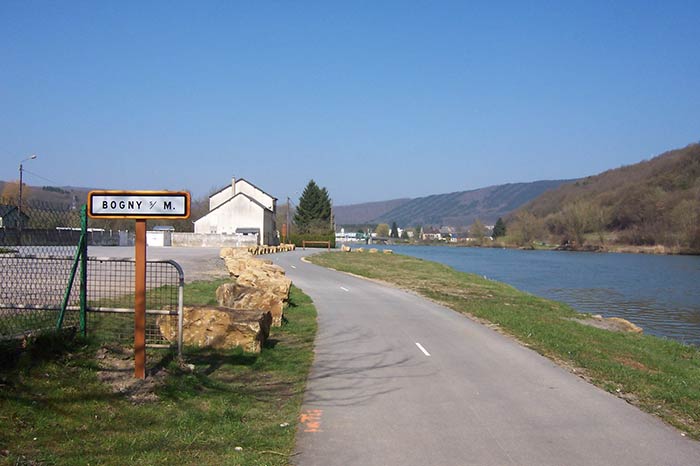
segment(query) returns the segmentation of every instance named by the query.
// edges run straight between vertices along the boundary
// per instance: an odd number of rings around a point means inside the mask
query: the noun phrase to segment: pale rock
[[[269,335],[272,318],[271,312],[258,310],[246,311],[222,307],[195,306],[197,307],[185,307],[183,315],[183,343],[187,345],[220,349],[228,349],[241,346],[247,352],[260,352],[263,344]],[[178,329],[177,316],[166,316],[162,315],[157,318],[157,323],[163,336],[171,342],[176,342]]]

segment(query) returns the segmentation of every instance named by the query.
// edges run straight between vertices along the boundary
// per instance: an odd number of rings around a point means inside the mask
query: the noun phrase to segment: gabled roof
[[[236,182],[241,181],[245,181],[249,184],[256,189],[257,189],[263,193],[264,194],[270,197],[275,200],[279,200],[277,198],[266,192],[260,188],[244,178],[239,178],[241,179],[237,179]]]
[[[258,201],[244,193],[238,193],[208,212],[208,213],[199,219],[204,218],[213,212],[217,210],[223,206],[227,204],[236,198],[242,196],[246,198],[250,201],[256,204],[264,210],[271,212],[273,212]]]
[[[239,178],[234,181],[237,183],[240,181],[244,181],[256,189],[260,191],[264,194],[270,197],[275,200],[279,199],[271,195],[252,183],[244,178]],[[212,194],[208,197],[210,198],[220,193],[231,186],[231,184],[228,184]]]

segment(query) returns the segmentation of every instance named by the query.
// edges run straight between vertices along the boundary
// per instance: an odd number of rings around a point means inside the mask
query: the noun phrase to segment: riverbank
[[[523,293],[510,286],[474,275],[460,272],[441,264],[396,254],[324,253],[309,258],[316,264],[378,280],[415,292],[480,321],[492,328],[515,338],[523,344],[551,359],[594,384],[665,420],[694,438],[700,439],[700,393],[697,389],[700,384],[700,349],[673,341],[645,335],[609,331],[582,324],[576,321],[583,316],[567,305]]]
[[[615,253],[636,254],[667,255],[686,255],[695,256],[700,255],[700,251],[696,250],[660,245],[646,246],[642,245],[622,244],[608,244],[601,246],[587,243],[582,246],[552,244],[541,242],[533,242],[527,246],[522,246],[512,243],[495,240],[486,242],[481,244],[465,242],[460,243],[442,242],[407,242],[395,243],[404,246],[435,246],[444,247],[467,248],[506,249],[552,251],[585,252]],[[372,247],[372,245],[367,245],[363,244],[359,246],[353,243],[348,245],[352,247]]]

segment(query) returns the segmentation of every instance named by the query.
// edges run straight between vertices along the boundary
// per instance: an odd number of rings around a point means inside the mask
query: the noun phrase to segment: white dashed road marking
[[[415,342],[416,346],[427,356],[431,356],[429,352],[419,343],[417,342]]]

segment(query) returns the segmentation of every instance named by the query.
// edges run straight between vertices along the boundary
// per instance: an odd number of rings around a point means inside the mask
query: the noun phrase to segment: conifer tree
[[[330,229],[331,209],[331,202],[326,188],[321,188],[311,179],[300,197],[298,206],[294,218],[294,222],[301,233],[307,233],[313,231],[327,231]]]
[[[506,226],[502,219],[500,218],[499,217],[493,229],[493,233],[492,234],[493,238],[495,238],[505,236],[506,232]]]

